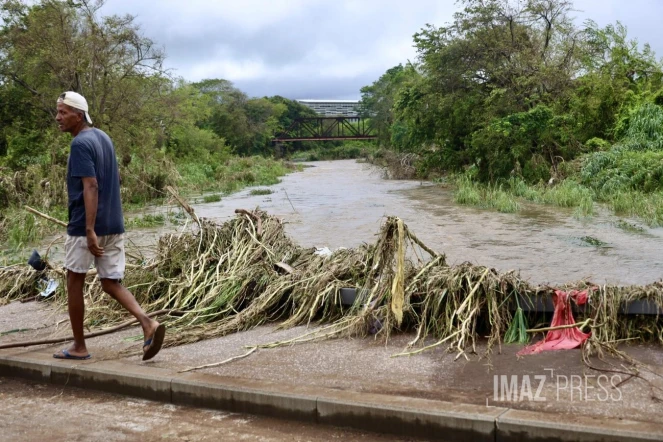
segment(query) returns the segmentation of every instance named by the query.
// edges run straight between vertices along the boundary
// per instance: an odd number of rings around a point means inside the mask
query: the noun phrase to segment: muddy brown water
[[[600,284],[647,284],[663,278],[663,228],[649,228],[636,220],[622,219],[597,206],[597,215],[584,219],[575,218],[572,209],[525,203],[520,213],[510,214],[455,204],[451,190],[438,184],[408,180],[386,180],[376,167],[351,160],[305,163],[305,170],[285,176],[280,184],[259,187],[273,191],[268,195],[251,195],[252,188],[223,198],[218,203],[192,204],[198,214],[221,222],[231,219],[238,208],[251,209],[258,207],[286,221],[286,230],[300,245],[308,247],[355,247],[365,242],[373,243],[385,216],[399,216],[421,240],[433,249],[446,254],[449,263],[458,264],[467,261],[496,268],[502,271],[514,270],[535,284],[560,284],[584,279]],[[157,235],[174,227],[155,229],[132,229],[127,236],[139,246],[147,246],[155,241]],[[630,231],[619,227],[620,220],[642,227],[642,231]],[[153,212],[164,208],[148,208],[143,213]]]

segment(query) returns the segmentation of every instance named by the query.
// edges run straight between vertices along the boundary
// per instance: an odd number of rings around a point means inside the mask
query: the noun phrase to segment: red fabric
[[[578,327],[549,331],[544,339],[532,345],[526,347],[518,353],[518,355],[535,354],[544,351],[573,349],[579,347],[590,337],[591,333],[583,333]],[[578,305],[582,305],[586,303],[588,298],[587,290],[581,291],[573,290],[568,293],[557,289],[553,295],[554,313],[550,327],[575,324],[575,320],[571,309],[570,298],[573,298]]]

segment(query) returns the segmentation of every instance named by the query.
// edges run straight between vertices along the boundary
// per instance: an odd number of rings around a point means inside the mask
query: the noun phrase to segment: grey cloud
[[[200,68],[213,65],[220,69],[227,65],[254,62],[267,69],[258,73],[235,69],[232,78],[225,77],[251,96],[280,95],[290,98],[359,98],[359,88],[375,81],[386,69],[413,58],[412,35],[427,23],[442,25],[451,18],[458,5],[451,1],[422,0],[406,3],[398,0],[306,1],[272,19],[267,13],[258,18],[262,26],[251,26],[250,18],[239,8],[211,10],[201,7],[199,12],[184,3],[167,7],[156,1],[108,0],[103,13],[135,14],[145,34],[166,49],[168,67],[176,69],[175,74],[196,82],[195,73],[205,72],[207,77],[223,77],[223,72]],[[642,43],[649,42],[660,57],[663,53],[663,42],[657,30],[659,17],[663,16],[663,3],[655,0],[606,0],[599,3],[593,0],[575,0],[578,19],[593,18],[602,26],[620,19],[629,29],[629,35]],[[328,75],[329,70],[351,73],[347,75]]]
[[[248,93],[252,96],[260,97],[265,96],[279,95],[291,99],[360,99],[360,88],[373,82],[384,72],[376,71],[361,76],[341,81],[333,79],[309,78],[304,77],[274,80],[267,78],[255,80],[242,80],[234,82],[235,86]]]

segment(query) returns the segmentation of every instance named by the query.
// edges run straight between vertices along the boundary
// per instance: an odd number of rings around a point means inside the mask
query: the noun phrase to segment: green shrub
[[[535,154],[530,159],[525,162],[522,173],[523,177],[526,181],[531,183],[546,182],[550,179],[550,164],[539,154]]]
[[[145,214],[145,215],[136,217],[129,219],[125,220],[125,228],[147,228],[165,225],[166,219],[165,215],[161,214]]]
[[[206,203],[210,203],[217,202],[221,201],[221,195],[215,194],[211,195],[206,195],[203,197],[203,201]]]
[[[274,192],[270,189],[253,189],[250,191],[250,195],[268,195],[273,193]]]
[[[586,147],[592,150],[606,150],[610,148],[611,147],[611,143],[601,138],[595,137],[590,139],[585,143]]]

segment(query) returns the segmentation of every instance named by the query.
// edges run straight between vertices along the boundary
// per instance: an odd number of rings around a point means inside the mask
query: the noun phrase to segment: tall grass
[[[550,187],[539,185],[529,185],[522,179],[513,177],[496,185],[484,184],[479,183],[466,176],[461,176],[451,180],[455,185],[454,201],[460,204],[469,205],[492,209],[505,213],[511,213],[518,212],[521,207],[518,198],[540,204],[547,204],[559,207],[576,208],[574,216],[581,217],[591,216],[594,212],[594,194],[592,190],[572,180],[567,180],[556,186]]]
[[[13,260],[12,256],[17,256],[20,261],[27,257],[27,247],[45,237],[62,231],[62,227],[58,226],[52,222],[39,218],[19,207],[11,207],[4,210],[2,222],[0,222],[0,239],[2,239],[0,249],[0,255],[7,255],[9,260]],[[52,210],[52,216],[58,219],[66,221],[66,213],[63,217],[62,210]]]
[[[646,103],[635,108],[621,124],[626,126],[622,140],[610,150],[603,152],[597,152],[587,155],[582,164],[579,177],[582,183],[593,191],[595,199],[606,203],[619,215],[639,217],[652,226],[663,226],[663,108],[652,103]]]
[[[367,158],[378,150],[378,146],[374,143],[370,142],[346,142],[339,146],[319,147],[314,149],[292,153],[290,157],[291,161],[324,161],[331,160],[354,159]]]
[[[297,167],[284,162],[257,156],[252,157],[233,157],[220,164],[196,162],[187,162],[177,166],[181,179],[180,187],[185,191],[205,192],[210,191],[220,191],[227,194],[237,191],[249,186],[270,185],[279,183],[281,177],[297,169]]]
[[[624,146],[630,150],[652,150],[663,151],[663,107],[657,105],[653,103],[645,103],[633,109],[628,118],[628,125],[623,142]]]
[[[520,211],[520,205],[513,195],[503,189],[502,186],[484,185],[471,180],[469,177],[462,176],[455,179],[456,191],[454,194],[454,200],[459,204],[477,206],[482,208],[493,209],[503,213],[512,213]]]
[[[617,214],[627,216],[638,217],[642,219],[649,225],[653,227],[658,227],[663,226],[663,192],[650,193],[646,193],[635,191],[629,192],[617,192],[605,197],[606,201]]]
[[[172,184],[180,188],[183,194],[196,192],[215,191],[231,193],[250,186],[278,184],[280,177],[298,168],[285,162],[261,157],[231,157],[223,161],[191,161],[177,165],[171,163],[153,164],[132,164],[132,169],[123,172],[122,195],[125,214],[165,196],[163,188],[166,184]],[[65,184],[65,171],[61,166],[43,170],[36,166],[27,170],[18,178],[0,175],[0,187],[6,190],[11,185],[9,195],[1,194],[7,204],[0,211],[0,243],[4,254],[24,255],[29,247],[50,234],[63,231],[63,229],[46,220],[38,219],[24,210],[22,206],[26,204],[63,221],[67,220]],[[127,220],[127,228],[151,227],[162,225],[167,221],[162,215],[147,215]]]
[[[582,185],[575,180],[567,179],[558,185],[546,188],[541,186],[537,187],[541,195],[541,199],[544,203],[559,207],[574,208],[576,209],[574,213],[575,217],[587,217],[594,214],[594,192],[590,189]]]

